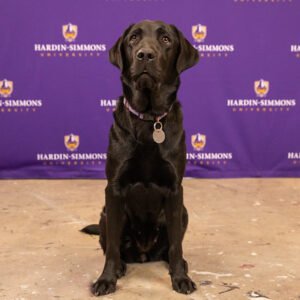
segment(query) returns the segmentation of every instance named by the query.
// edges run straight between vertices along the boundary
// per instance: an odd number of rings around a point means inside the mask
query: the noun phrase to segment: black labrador
[[[119,100],[114,116],[114,122],[110,131],[106,170],[108,182],[105,192],[105,206],[101,214],[99,225],[90,225],[83,229],[84,232],[100,234],[100,243],[106,257],[103,273],[92,286],[92,293],[97,296],[111,293],[116,290],[117,279],[126,274],[126,263],[164,260],[169,263],[169,271],[174,291],[185,294],[192,293],[196,288],[195,283],[189,278],[187,262],[183,259],[182,243],[188,222],[188,215],[183,203],[182,179],[184,174],[186,158],[185,134],[183,128],[181,107],[176,95],[180,84],[179,74],[197,63],[199,57],[198,53],[175,26],[156,21],[146,20],[128,27],[109,52],[111,62],[121,70],[121,79],[123,87],[123,95]]]

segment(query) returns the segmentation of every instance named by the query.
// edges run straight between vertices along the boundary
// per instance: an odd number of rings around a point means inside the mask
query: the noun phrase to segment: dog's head
[[[158,114],[167,110],[176,95],[179,84],[179,74],[197,63],[198,59],[198,51],[193,47],[176,27],[159,21],[152,21],[146,20],[130,26],[125,31],[110,51],[110,62],[121,69],[124,93],[131,105],[140,112],[150,112]]]

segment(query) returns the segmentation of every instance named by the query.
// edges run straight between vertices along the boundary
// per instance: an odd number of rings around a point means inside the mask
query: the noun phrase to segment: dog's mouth
[[[144,70],[133,75],[133,79],[136,81],[137,81],[141,78],[147,78],[147,77],[153,80],[154,81],[156,81],[156,76],[146,69],[144,69]]]
[[[153,72],[152,72],[145,68],[141,71],[135,73],[132,77],[133,80],[136,84],[136,89],[139,90],[147,89],[152,90],[157,84],[157,76],[154,75]]]

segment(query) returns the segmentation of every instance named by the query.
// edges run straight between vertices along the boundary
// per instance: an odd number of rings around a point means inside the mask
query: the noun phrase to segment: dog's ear
[[[109,58],[111,63],[120,69],[123,70],[124,65],[125,55],[123,47],[123,42],[128,33],[134,24],[132,24],[126,29],[122,35],[117,41],[114,45],[109,51]]]
[[[198,52],[183,35],[174,25],[171,25],[175,31],[178,37],[179,45],[179,53],[177,58],[177,62],[176,66],[178,73],[180,73],[189,68],[193,66],[198,62],[199,58],[199,54]]]

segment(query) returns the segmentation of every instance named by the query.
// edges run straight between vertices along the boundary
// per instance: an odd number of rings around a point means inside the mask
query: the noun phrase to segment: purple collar
[[[143,120],[150,121],[154,121],[158,122],[167,115],[170,111],[173,105],[172,104],[168,112],[166,112],[163,114],[157,117],[152,116],[141,113],[138,112],[131,107],[127,99],[124,96],[123,100],[124,106],[132,113],[138,117]]]

